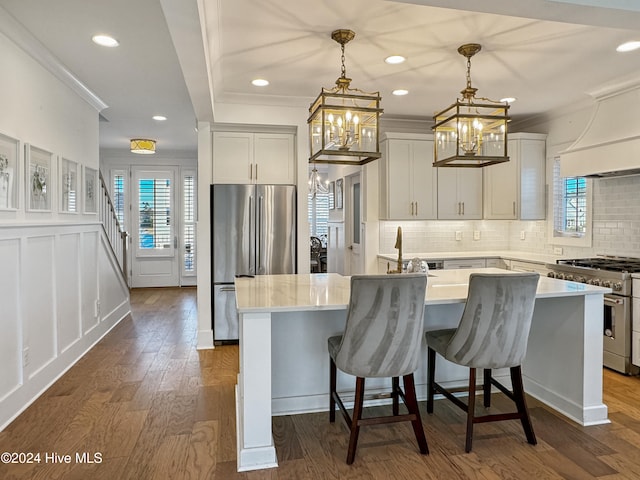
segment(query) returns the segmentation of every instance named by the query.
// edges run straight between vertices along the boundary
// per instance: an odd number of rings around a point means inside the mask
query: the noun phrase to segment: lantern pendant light
[[[363,165],[381,157],[379,145],[379,118],[383,111],[380,107],[381,98],[379,92],[369,93],[350,88],[351,79],[346,76],[344,46],[355,37],[355,32],[345,29],[332,31],[331,38],[341,45],[341,75],[336,81],[336,86],[330,89],[322,88],[321,92],[309,109],[310,114],[308,118],[310,145],[310,154],[309,163],[341,164],[346,165]]]
[[[462,97],[449,107],[434,116],[434,166],[439,167],[461,167],[478,168],[509,161],[507,153],[507,128],[509,103],[505,102],[498,102],[482,97],[475,99],[477,89],[472,87],[470,71],[472,57],[481,50],[481,45],[473,43],[460,46],[457,51],[467,59],[467,79],[466,88],[461,91]]]

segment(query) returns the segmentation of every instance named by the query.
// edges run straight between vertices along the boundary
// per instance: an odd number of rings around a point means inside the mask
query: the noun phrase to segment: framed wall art
[[[28,143],[25,147],[25,154],[26,200],[26,207],[28,211],[51,211],[51,206],[52,186],[51,177],[52,153],[33,146]]]
[[[20,144],[19,140],[13,138],[0,133],[0,210],[16,210],[18,207],[18,181]]]
[[[59,187],[60,197],[60,211],[67,213],[78,213],[78,163],[60,156],[59,170],[60,183]]]
[[[337,209],[342,209],[343,207],[343,179],[341,178],[336,180],[335,199],[335,204]]]
[[[84,213],[97,213],[97,208],[98,174],[97,170],[89,167],[85,166],[83,170],[84,174],[83,188],[84,194]]]

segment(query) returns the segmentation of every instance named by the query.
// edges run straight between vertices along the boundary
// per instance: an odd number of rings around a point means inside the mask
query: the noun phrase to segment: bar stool
[[[429,331],[425,333],[428,350],[428,388],[427,413],[433,413],[433,399],[436,391],[442,394],[467,413],[466,443],[465,452],[470,452],[472,447],[473,425],[477,423],[515,419],[520,419],[528,442],[533,445],[537,443],[526,404],[521,372],[521,364],[525,357],[539,275],[535,273],[518,273],[514,274],[470,274],[468,296],[459,326],[455,329]],[[449,361],[470,368],[467,405],[435,381],[436,352]],[[491,384],[495,386],[515,403],[518,412],[475,416],[476,368],[482,368],[484,375],[483,394],[485,407],[490,407]],[[491,376],[494,368],[509,368],[513,392],[509,390]]]
[[[418,408],[413,374],[418,367],[423,326],[423,316],[427,278],[426,274],[407,274],[403,275],[355,275],[351,277],[351,289],[344,334],[328,338],[328,347],[330,358],[330,423],[335,422],[335,407],[337,403],[350,430],[350,439],[346,462],[350,465],[354,462],[360,426],[405,421],[411,421],[420,452],[425,455],[429,451]],[[365,384],[365,379],[373,377],[392,378],[392,416],[362,418]],[[356,377],[356,389],[352,420],[336,390],[337,368]],[[398,397],[402,397],[409,414],[400,415]],[[404,393],[399,387],[399,376],[403,377]]]

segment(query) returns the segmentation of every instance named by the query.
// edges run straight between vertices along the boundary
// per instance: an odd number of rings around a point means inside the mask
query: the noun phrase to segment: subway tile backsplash
[[[403,251],[407,253],[429,252],[482,251],[510,250],[552,255],[554,245],[548,242],[548,227],[546,221],[470,220],[466,221],[380,221],[380,253],[395,253],[394,249],[397,227],[401,225],[403,232]],[[564,257],[576,257],[602,254],[640,257],[640,175],[593,180],[593,236],[592,247],[588,248],[562,246]],[[479,239],[474,241],[474,232],[479,232]],[[456,232],[460,232],[461,239],[456,241]]]

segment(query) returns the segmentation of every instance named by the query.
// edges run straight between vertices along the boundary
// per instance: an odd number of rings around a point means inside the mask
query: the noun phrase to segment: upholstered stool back
[[[397,275],[355,275],[351,277],[351,290],[344,335],[339,345],[330,345],[330,349],[335,348],[335,363],[340,370],[358,377],[397,377],[413,373],[418,367],[423,327],[423,317],[427,276],[423,274],[399,274]]]
[[[512,367],[521,365],[525,356],[533,311],[539,274],[535,273],[498,274],[470,274],[467,302],[459,326],[450,341],[443,356],[458,364],[471,367],[488,369]]]

